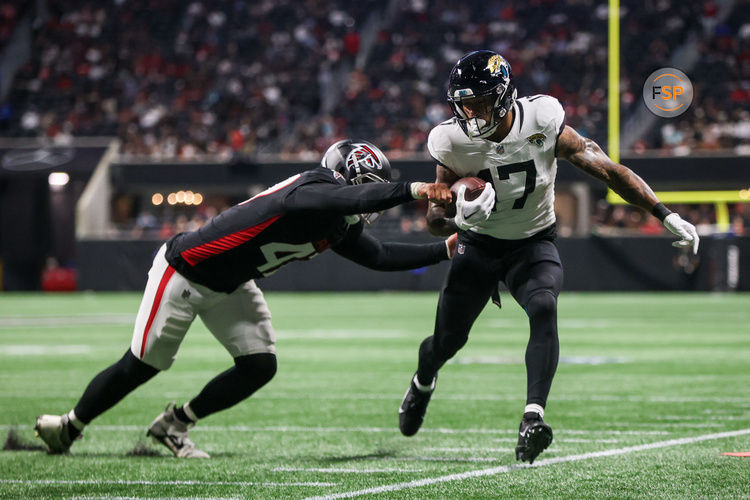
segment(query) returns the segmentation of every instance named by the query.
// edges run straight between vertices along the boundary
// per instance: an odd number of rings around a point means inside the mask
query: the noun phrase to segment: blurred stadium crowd
[[[179,159],[250,157],[316,161],[329,144],[343,137],[364,137],[382,147],[391,158],[425,156],[428,130],[451,115],[444,96],[449,69],[462,54],[481,47],[500,51],[512,64],[520,96],[546,92],[559,98],[565,107],[569,124],[606,147],[607,95],[607,3],[593,0],[501,0],[454,2],[450,0],[360,1],[330,0],[12,0],[0,2],[0,43],[6,46],[19,19],[29,14],[33,20],[31,51],[17,72],[0,109],[0,135],[22,137],[43,137],[56,144],[68,144],[76,136],[106,135],[120,137],[122,158]],[[736,0],[731,11],[721,13],[720,0],[622,0],[622,124],[639,119],[643,81],[654,69],[674,64],[674,54],[682,52],[698,98],[680,120],[658,120],[648,132],[631,142],[632,153],[687,155],[702,150],[750,154],[750,0]],[[162,237],[200,223],[228,200],[219,201],[206,210],[165,214],[157,221],[144,206],[120,211],[136,237],[146,231]],[[662,232],[637,210],[601,205],[594,213],[594,227],[609,231]],[[734,232],[745,235],[750,224],[744,204],[729,207]],[[699,225],[716,223],[712,205],[691,207],[687,218]],[[403,232],[422,229],[421,215],[393,219]]]
[[[123,154],[189,159],[208,154],[221,156],[274,154],[287,158],[313,159],[338,137],[361,136],[377,143],[393,157],[425,154],[426,136],[431,127],[450,116],[443,93],[450,68],[461,55],[478,47],[496,49],[512,63],[520,94],[550,93],[563,101],[570,125],[606,145],[607,3],[590,0],[494,0],[485,2],[341,0],[227,0],[182,2],[177,0],[45,0],[33,2],[13,0],[0,3],[0,39],[7,42],[15,21],[28,10],[35,14],[32,55],[20,68],[0,114],[0,134],[14,136],[45,136],[63,144],[73,136],[116,135],[123,140]],[[643,106],[639,100],[644,78],[656,68],[670,65],[670,58],[680,46],[698,52],[695,67],[689,72],[700,100],[677,125],[664,120],[660,133],[647,134],[633,145],[634,150],[661,149],[684,154],[696,149],[734,148],[746,153],[750,145],[750,1],[739,0],[725,19],[717,19],[719,8],[714,0],[684,2],[680,0],[622,1],[623,123]]]

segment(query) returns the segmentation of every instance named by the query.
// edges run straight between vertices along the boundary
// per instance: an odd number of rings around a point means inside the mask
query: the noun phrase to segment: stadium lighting
[[[163,194],[159,193],[154,193],[151,200],[153,205],[157,206],[162,204],[164,200]]]
[[[170,193],[167,198],[167,201],[169,205],[174,205],[177,203],[176,194],[174,193]]]
[[[185,201],[185,192],[181,190],[176,193],[176,202],[179,203],[184,203]]]
[[[49,174],[48,181],[49,185],[55,187],[61,187],[67,185],[70,179],[68,174],[65,172],[53,172]]]
[[[188,205],[193,204],[194,198],[194,193],[191,191],[186,191],[185,194],[184,202]]]
[[[203,202],[203,198],[202,194],[198,193],[195,193],[193,201],[193,205],[199,205]]]

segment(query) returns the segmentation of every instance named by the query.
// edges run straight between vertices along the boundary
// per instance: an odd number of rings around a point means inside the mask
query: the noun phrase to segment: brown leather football
[[[481,194],[485,187],[485,181],[477,177],[465,177],[457,180],[450,188],[450,189],[454,196],[454,204],[457,198],[459,189],[461,185],[466,185],[465,198],[466,201],[471,201],[476,199]]]

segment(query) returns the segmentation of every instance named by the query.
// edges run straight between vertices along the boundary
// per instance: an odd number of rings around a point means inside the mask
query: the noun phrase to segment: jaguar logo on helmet
[[[490,57],[487,64],[487,68],[490,72],[493,77],[498,75],[501,70],[503,59],[497,54]]]

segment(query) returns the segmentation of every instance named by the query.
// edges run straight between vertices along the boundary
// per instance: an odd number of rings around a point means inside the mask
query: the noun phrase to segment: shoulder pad
[[[554,129],[555,133],[565,124],[565,113],[563,107],[557,99],[552,96],[541,94],[520,98],[518,105],[523,106],[524,118],[524,125],[528,124],[529,129],[524,128],[528,131],[541,131],[547,129]]]
[[[440,124],[432,129],[429,134],[427,144],[430,155],[438,162],[444,165],[450,165],[450,161],[449,156],[453,150],[453,142],[450,135],[454,127],[450,126],[456,122],[453,120],[449,120]]]
[[[305,174],[309,175],[312,182],[326,182],[344,185],[347,184],[346,180],[343,175],[338,172],[329,169],[321,166],[319,166],[305,172]]]

